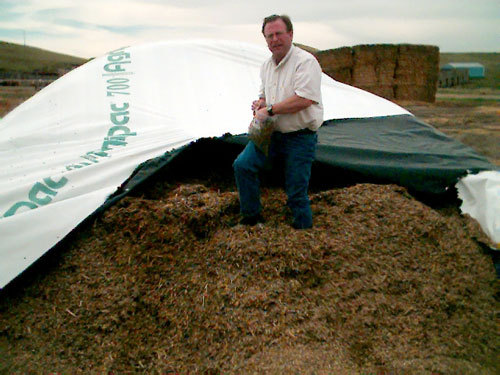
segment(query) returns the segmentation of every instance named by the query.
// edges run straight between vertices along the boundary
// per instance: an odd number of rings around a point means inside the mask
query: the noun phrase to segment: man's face
[[[293,36],[293,31],[287,32],[285,23],[281,19],[277,19],[277,20],[267,23],[264,28],[264,35],[269,49],[272,53],[274,60],[279,63],[288,52],[291,48]]]

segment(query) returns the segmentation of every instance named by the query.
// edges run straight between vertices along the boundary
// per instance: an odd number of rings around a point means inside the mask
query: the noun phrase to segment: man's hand
[[[265,122],[269,115],[266,107],[264,107],[259,109],[255,112],[255,116],[259,122]]]
[[[266,106],[266,102],[264,98],[259,98],[259,99],[252,102],[252,104],[251,108],[254,113],[260,109]]]

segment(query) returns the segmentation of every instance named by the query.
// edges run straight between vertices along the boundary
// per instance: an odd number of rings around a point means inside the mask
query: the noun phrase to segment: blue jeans
[[[259,214],[262,208],[260,198],[260,182],[258,173],[276,158],[283,158],[285,172],[285,191],[288,197],[287,204],[291,210],[294,218],[293,227],[298,228],[310,228],[312,224],[312,214],[308,194],[308,189],[311,172],[311,167],[314,160],[317,140],[317,133],[305,130],[296,132],[288,133],[273,132],[268,158],[250,141],[233,163],[234,172],[239,194],[241,215],[246,216],[254,216]]]

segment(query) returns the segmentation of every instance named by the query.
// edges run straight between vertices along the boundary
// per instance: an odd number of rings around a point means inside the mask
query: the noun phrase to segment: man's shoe
[[[292,226],[295,229],[301,230],[302,229],[308,229],[312,228],[312,224],[310,225],[301,224],[294,222],[293,221]]]
[[[240,220],[240,224],[244,225],[253,226],[257,224],[258,223],[262,223],[264,222],[264,218],[259,214],[251,216],[243,216]]]

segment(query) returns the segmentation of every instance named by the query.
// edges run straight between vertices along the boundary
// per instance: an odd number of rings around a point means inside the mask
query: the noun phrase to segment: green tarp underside
[[[319,133],[319,142],[317,152],[317,161],[359,173],[367,177],[389,181],[422,193],[443,194],[462,177],[469,173],[476,173],[483,170],[499,169],[472,149],[440,132],[411,115],[383,117],[358,119],[332,120],[325,122]]]
[[[496,170],[500,169],[469,147],[449,137],[411,115],[397,115],[384,117],[353,119],[327,120],[318,131],[318,144],[315,163],[313,167],[313,179],[342,185],[342,178],[356,179],[366,182],[394,183],[407,188],[414,192],[433,195],[445,194],[462,177],[469,173],[475,173],[485,170]],[[133,175],[108,202],[107,206],[170,163],[183,157],[192,167],[202,163],[204,168],[219,166],[223,163],[230,164],[248,141],[247,135],[226,135],[220,138],[202,139],[139,166]]]

